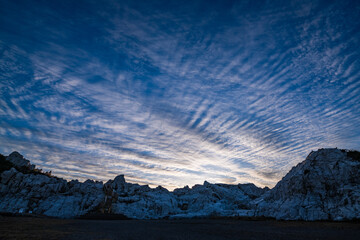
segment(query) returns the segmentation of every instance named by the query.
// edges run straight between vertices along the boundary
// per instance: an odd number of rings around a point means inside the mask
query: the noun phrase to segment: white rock
[[[154,189],[136,184],[126,183],[124,175],[120,175],[104,184],[88,180],[83,183],[76,180],[69,181],[39,174],[24,174],[13,168],[1,174],[0,193],[0,211],[16,213],[20,211],[57,217],[68,218],[86,214],[90,212],[106,212],[125,215],[131,218],[144,219],[205,217],[214,216],[264,216],[287,220],[332,220],[339,221],[351,219],[360,219],[360,161],[350,158],[347,152],[336,149],[322,149],[309,155],[306,160],[296,166],[271,190],[259,188],[252,184],[229,185],[225,184],[212,184],[205,181],[203,185],[198,185],[176,189],[172,193],[160,186]],[[13,153],[9,159],[23,166],[31,164],[18,153]]]
[[[264,216],[287,220],[295,220],[299,219],[312,221],[317,220],[328,220],[351,219],[358,218],[357,204],[360,181],[360,162],[350,158],[346,152],[338,149],[321,149],[317,151],[310,153],[306,160],[300,163],[295,167],[272,189],[262,196],[262,201],[253,202],[255,206],[257,216]]]

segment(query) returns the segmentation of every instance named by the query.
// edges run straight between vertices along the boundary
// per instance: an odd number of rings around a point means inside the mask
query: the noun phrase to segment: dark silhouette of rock
[[[29,160],[25,159],[21,154],[15,151],[14,151],[5,159],[10,162],[15,166],[19,168],[25,168],[31,170],[33,170],[35,167],[35,165],[31,165]]]

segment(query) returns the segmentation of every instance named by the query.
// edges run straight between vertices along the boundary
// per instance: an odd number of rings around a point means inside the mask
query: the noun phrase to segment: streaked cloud
[[[196,1],[183,6],[176,2],[148,1],[125,2],[107,1],[100,5],[95,2],[75,3],[52,2],[32,4],[21,2],[3,1],[0,13],[0,143],[0,152],[7,154],[16,149],[44,170],[52,170],[55,175],[67,178],[106,180],[123,173],[129,181],[172,188],[199,183],[203,181],[233,183],[253,182],[261,186],[272,186],[294,165],[305,158],[310,151],[323,147],[358,148],[360,144],[360,92],[359,69],[359,6],[354,2],[321,3],[317,1],[267,2],[239,2],[231,3]]]

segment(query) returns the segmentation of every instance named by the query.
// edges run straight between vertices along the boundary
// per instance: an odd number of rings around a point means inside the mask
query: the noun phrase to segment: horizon
[[[168,189],[199,184],[204,182],[233,184],[252,183],[260,187],[272,187],[294,166],[305,159],[310,152],[321,148],[360,149],[360,4],[355,1],[249,1],[193,1],[185,4],[169,1],[75,1],[0,1],[0,152],[6,155],[16,150],[39,168],[65,179],[94,180],[105,181],[123,173],[128,182],[155,186],[160,185]]]
[[[192,188],[197,185],[204,185],[207,180],[203,180],[205,181],[201,184],[202,183],[196,183],[193,185],[185,185],[181,187],[174,188],[170,188],[164,187],[161,185],[145,184],[151,188],[155,188],[160,187],[166,188],[168,191],[172,192],[176,189],[179,188],[179,189],[187,187]],[[339,150],[343,152],[351,152],[356,153],[358,159],[360,155],[360,151],[353,149],[342,149],[335,147],[337,148],[323,148],[316,150],[315,153],[316,152],[320,150],[326,150],[335,149]],[[122,174],[120,174],[113,177],[115,178],[112,179],[108,179],[105,181],[100,180],[101,183],[104,184],[111,180],[113,180],[118,176],[123,176],[125,180],[125,182],[133,184],[140,184],[136,182],[132,182],[126,181],[126,175]],[[261,187],[251,182],[245,182],[243,183],[239,183],[227,184],[230,185],[236,185],[243,184],[241,185],[252,184],[256,186],[256,187],[263,188],[267,188],[272,189],[278,182],[273,186],[272,187],[264,186]],[[75,179],[66,179],[64,180],[71,181],[75,181],[84,182],[88,180],[94,181],[96,182],[99,180],[89,179],[81,179],[83,180]],[[17,151],[13,151],[12,153],[17,153],[21,155],[25,159],[31,162],[29,164],[33,164],[31,160],[27,159],[27,158]],[[40,169],[35,165],[35,169],[40,170],[40,172],[45,174],[49,173]],[[52,170],[50,169],[50,175],[47,176],[55,177],[59,177],[57,176],[52,174]],[[210,184],[223,184],[225,183],[217,182],[210,182]],[[3,155],[1,152],[0,155],[6,157],[10,155]],[[289,173],[288,171],[279,181]],[[308,156],[312,153],[314,152],[314,151],[311,151],[308,155]],[[308,158],[305,158],[302,162],[306,160]],[[296,165],[297,166],[292,166],[294,167],[298,166]]]
[[[127,175],[122,174],[118,174],[120,175],[116,175],[113,179],[108,179],[105,181],[100,181],[92,179],[81,179],[83,180],[75,179],[64,179],[67,181],[78,181],[83,183],[88,180],[94,181],[95,182],[99,182],[103,184],[103,185],[110,181],[114,180],[115,178],[119,176],[123,176],[125,180],[126,183],[137,184],[142,185],[136,182],[131,182],[127,181],[126,176]],[[52,172],[50,168],[50,172],[44,171],[35,165],[35,170],[36,168],[37,174],[39,172],[48,176],[48,177],[52,177],[59,178],[58,176],[52,174]],[[169,189],[160,185],[155,185],[145,184],[151,188],[155,188],[160,187],[166,188],[168,191],[173,192],[176,188]],[[206,182],[209,182],[205,180],[204,181],[203,183],[197,183],[191,186],[187,185],[180,187],[178,188],[183,188],[187,187],[192,188],[197,185],[202,185]],[[244,183],[228,184],[231,185],[248,184],[252,184],[256,186],[257,187],[254,183],[248,182]],[[28,159],[20,153],[17,151],[13,151],[12,153],[16,152],[23,156],[26,160],[30,161],[30,164],[33,165],[32,161],[29,159]],[[217,183],[214,182],[209,184],[225,184],[223,183]],[[5,157],[9,156],[11,153],[9,155],[5,155],[1,153],[0,154],[1,155]],[[18,171],[19,171],[16,167],[14,168]],[[268,186],[263,187],[264,188]]]

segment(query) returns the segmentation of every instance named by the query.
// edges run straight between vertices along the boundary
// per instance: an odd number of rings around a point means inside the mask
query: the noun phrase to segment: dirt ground
[[[303,239],[309,240],[316,239],[334,239],[338,240],[343,239],[360,239],[360,222],[289,222],[270,220],[256,220],[222,219],[202,219],[180,220],[103,220],[69,219],[58,219],[27,217],[20,217],[0,216],[0,239],[72,239],[76,240],[87,239],[126,239],[133,240],[140,239],[159,240],[172,239],[176,240],[183,239],[194,239],[199,240],[204,239],[208,240],[217,239]]]

